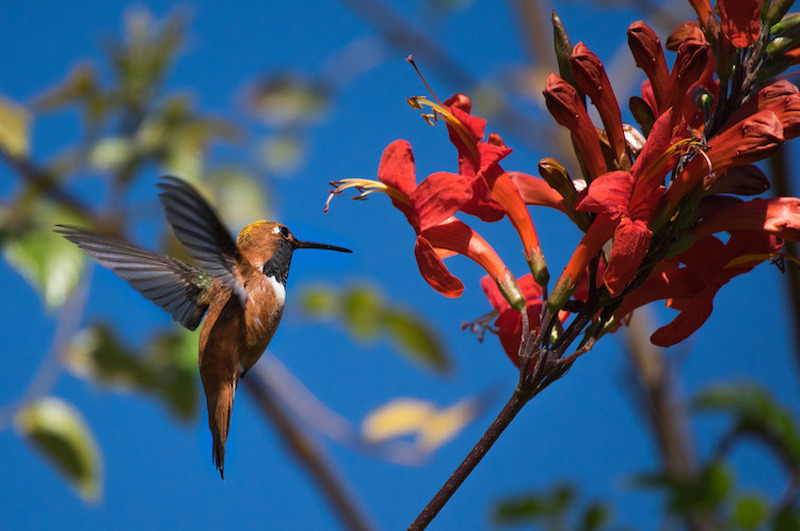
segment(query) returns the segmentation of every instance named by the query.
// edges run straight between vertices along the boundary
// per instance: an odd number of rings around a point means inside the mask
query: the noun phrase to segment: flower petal
[[[451,274],[428,240],[422,236],[418,236],[415,248],[415,255],[420,272],[423,278],[437,291],[448,297],[453,298],[459,297],[462,293],[464,288],[463,284],[458,278]]]
[[[461,206],[471,198],[471,190],[467,180],[463,175],[444,172],[438,172],[428,176],[416,189],[411,196],[411,201],[419,219],[419,231],[421,232],[449,218],[458,211]]]
[[[628,215],[628,206],[634,187],[634,177],[631,173],[624,171],[613,171],[600,176],[589,185],[586,195],[578,204],[576,209],[580,211],[600,213],[605,214],[611,218],[617,218]]]
[[[602,63],[581,41],[574,48],[569,60],[574,79],[579,89],[588,96],[597,109],[602,121],[612,148],[615,160],[620,161],[625,152],[626,146],[622,125],[621,112],[609,80]]]
[[[615,296],[619,295],[628,283],[632,280],[649,248],[652,233],[645,222],[623,218],[615,230],[613,243],[604,277],[605,283],[611,295]]]
[[[718,0],[717,4],[720,14],[722,31],[735,47],[742,48],[747,47],[755,43],[760,31],[762,0]]]

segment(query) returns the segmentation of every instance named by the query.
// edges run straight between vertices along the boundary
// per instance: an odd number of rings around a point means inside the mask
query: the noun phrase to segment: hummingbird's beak
[[[327,244],[297,240],[295,242],[295,249],[319,249],[335,251],[341,252],[352,253],[353,251],[349,249],[337,246]]]

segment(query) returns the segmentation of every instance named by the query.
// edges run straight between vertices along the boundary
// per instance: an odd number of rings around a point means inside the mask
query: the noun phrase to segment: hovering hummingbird
[[[245,227],[235,241],[214,210],[188,182],[166,175],[157,186],[161,189],[159,196],[167,218],[177,238],[195,262],[196,267],[172,257],[145,250],[123,240],[76,227],[59,225],[56,231],[127,282],[144,296],[171,314],[175,320],[190,330],[195,330],[205,317],[199,340],[199,370],[207,401],[210,428],[213,440],[213,460],[223,479],[225,450],[235,393],[239,381],[266,349],[278,326],[283,313],[290,262],[295,249],[322,249],[350,253],[348,248],[298,240],[283,224],[258,220]]]

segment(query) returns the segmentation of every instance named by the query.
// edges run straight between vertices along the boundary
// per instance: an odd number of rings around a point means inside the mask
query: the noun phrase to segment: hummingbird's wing
[[[195,330],[200,323],[208,306],[206,295],[214,283],[214,279],[208,273],[174,258],[142,249],[123,240],[72,226],[58,225],[56,231],[75,244],[88,255],[126,281],[145,297],[171,314],[174,319],[190,330]]]
[[[235,242],[227,228],[222,223],[213,209],[190,184],[180,179],[172,176],[164,176],[157,186],[163,191],[158,195],[165,210],[167,219],[171,225],[176,236],[200,267],[236,293],[243,305],[247,304],[247,294],[237,274],[237,265],[243,262]]]

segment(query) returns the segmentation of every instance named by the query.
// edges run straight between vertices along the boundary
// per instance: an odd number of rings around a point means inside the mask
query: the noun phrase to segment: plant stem
[[[323,456],[322,449],[301,429],[277,400],[268,380],[261,375],[258,370],[254,370],[248,377],[242,380],[246,389],[250,392],[260,410],[276,429],[288,449],[314,480],[345,527],[354,531],[369,531],[375,527],[350,492],[343,479],[339,477],[331,463]]]
[[[425,529],[470,474],[525,404],[532,398],[533,394],[516,390],[478,442],[465,458],[438,492],[409,527],[409,531]]]

